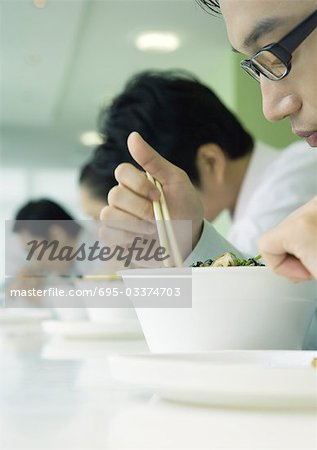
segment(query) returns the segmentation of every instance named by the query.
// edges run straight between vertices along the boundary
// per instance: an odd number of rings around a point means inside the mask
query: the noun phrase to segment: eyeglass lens
[[[283,62],[275,55],[269,51],[264,50],[255,55],[252,59],[253,64],[258,68],[260,72],[261,72],[269,78],[278,80],[284,77],[287,72],[287,68],[284,62]]]

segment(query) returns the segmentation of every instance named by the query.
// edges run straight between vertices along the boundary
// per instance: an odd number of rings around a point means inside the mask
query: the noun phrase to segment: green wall
[[[228,49],[223,49],[216,56],[214,51],[213,56],[214,66],[210,74],[208,79],[204,80],[203,81],[212,88],[224,104],[232,110],[235,110],[235,90],[236,88],[234,80],[233,66],[232,55],[232,51]]]

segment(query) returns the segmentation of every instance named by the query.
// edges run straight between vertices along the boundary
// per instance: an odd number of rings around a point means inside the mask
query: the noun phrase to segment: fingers
[[[99,237],[101,241],[105,244],[110,247],[114,247],[119,245],[122,246],[126,246],[132,243],[135,238],[135,233],[120,229],[111,228],[106,226],[102,226],[99,230]]]
[[[116,186],[109,191],[108,198],[108,205],[116,209],[119,209],[129,214],[133,217],[144,220],[151,220],[154,218],[153,213],[153,209],[152,202],[149,198],[145,198],[132,191],[121,184]]]
[[[144,172],[140,171],[131,164],[127,163],[121,163],[116,169],[114,173],[115,177],[119,184],[138,194],[138,195],[151,200],[159,200],[160,194],[158,190],[147,178]]]
[[[302,281],[312,279],[313,277],[308,265],[304,263],[301,257],[301,248],[307,246],[306,239],[304,239],[304,242],[300,243],[301,237],[297,232],[289,238],[288,233],[289,233],[288,229],[285,229],[283,222],[282,224],[264,234],[259,242],[259,248],[262,256],[265,262],[273,271],[279,275],[285,276],[294,281]]]
[[[127,213],[136,218],[144,220],[148,220],[153,218],[153,209],[151,201],[147,199],[136,194],[130,190],[121,185],[118,185],[111,189],[108,195],[108,204],[115,209],[119,209]]]
[[[202,227],[203,217],[203,208],[195,189],[184,171],[170,163],[162,157],[150,146],[143,140],[139,134],[134,132],[128,138],[129,151],[135,160],[144,170],[148,172],[161,183],[172,219],[183,220],[191,220],[192,226],[192,241],[196,244],[199,238]],[[148,222],[154,219],[152,202],[160,200],[160,192],[147,178],[145,173],[130,164],[122,163],[115,171],[115,177],[119,184],[110,191],[108,197],[109,207],[104,209],[100,217],[102,221],[138,221],[137,227],[145,225],[142,221]],[[131,232],[131,228],[121,225],[121,230]],[[139,234],[144,232],[138,228]]]
[[[270,258],[266,258],[267,264],[271,267],[273,271],[279,275],[284,276],[295,282],[299,281],[303,281],[312,279],[312,275],[301,262],[301,261],[292,255],[286,255],[282,261],[276,265],[276,260]]]
[[[178,177],[183,177],[184,174],[182,170],[165,159],[158,153],[136,132],[132,132],[129,136],[127,142],[130,153],[134,159],[144,170],[149,172],[152,176],[158,180],[163,184],[173,182],[174,179],[176,182]]]
[[[156,232],[155,224],[144,220],[141,220],[124,211],[123,211],[112,206],[107,206],[101,211],[101,215],[100,217],[101,221],[104,221],[102,228],[106,229],[116,229],[137,235],[150,235]]]

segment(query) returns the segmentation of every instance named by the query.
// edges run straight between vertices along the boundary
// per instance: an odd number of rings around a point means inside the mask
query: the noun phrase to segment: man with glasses
[[[250,0],[199,0],[206,6],[218,12],[222,10],[226,22],[229,38],[234,49],[243,52],[251,57],[240,65],[260,82],[263,99],[263,108],[266,118],[273,121],[290,117],[294,131],[299,137],[304,137],[311,146],[317,146],[317,85],[316,81],[317,67],[316,1],[296,2],[292,0],[274,1]],[[195,248],[192,256],[201,259],[206,255],[216,238],[215,230],[207,223],[203,221],[203,208],[194,188],[184,172],[163,158],[136,133],[132,133],[128,139],[129,152],[137,163],[161,182],[169,206],[175,219],[190,219],[192,223],[192,243]],[[260,248],[269,266],[278,273],[297,280],[312,278],[317,278],[317,197],[287,218],[280,225],[263,236],[260,243]],[[147,179],[143,172],[128,164],[122,164],[116,170],[115,175],[121,190],[121,201],[112,202],[109,197],[109,206],[104,209],[101,215],[102,220],[113,220],[136,219],[131,212],[131,206],[144,212],[143,219],[153,219],[152,200],[159,200],[160,194]],[[129,198],[129,208],[125,204],[125,198]]]
[[[263,113],[268,120],[275,121],[290,117],[293,132],[306,140],[311,147],[317,147],[317,12],[317,1],[304,1],[298,2],[287,0],[276,2],[255,0],[249,1],[240,0],[236,1],[228,0],[199,0],[206,6],[215,12],[222,12],[226,23],[229,39],[234,50],[250,56],[250,58],[241,62],[241,67],[260,83],[263,101]],[[317,198],[315,198],[288,217],[278,226],[264,235],[260,241],[260,249],[268,265],[279,274],[299,279],[317,278]]]

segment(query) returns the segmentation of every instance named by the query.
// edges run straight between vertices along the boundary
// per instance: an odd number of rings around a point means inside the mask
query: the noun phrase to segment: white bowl
[[[219,267],[213,268],[172,269],[141,269],[122,271],[121,275],[127,288],[141,287],[145,282],[149,286],[149,279],[154,288],[158,278],[162,276],[166,286],[172,285],[169,277],[179,273],[191,273],[192,308],[175,307],[159,307],[160,303],[167,300],[156,298],[156,307],[136,307],[136,312],[139,319],[147,342],[152,352],[189,352],[230,349],[251,350],[278,349],[301,350],[306,332],[311,322],[316,305],[314,301],[317,297],[317,285],[315,281],[295,284],[282,277],[276,275],[265,267]],[[137,306],[138,297],[131,296],[131,301]],[[176,277],[179,286],[183,285],[183,280]]]
[[[88,317],[91,321],[101,323],[134,319],[137,320],[137,317],[134,308],[129,299],[129,298],[124,295],[125,287],[122,280],[92,280],[87,279],[76,281],[76,288],[81,292],[94,293],[94,295],[87,295],[82,297],[82,301],[86,308]],[[114,307],[118,301],[119,307]],[[108,295],[111,291],[113,295]],[[116,293],[120,294],[117,297]]]

